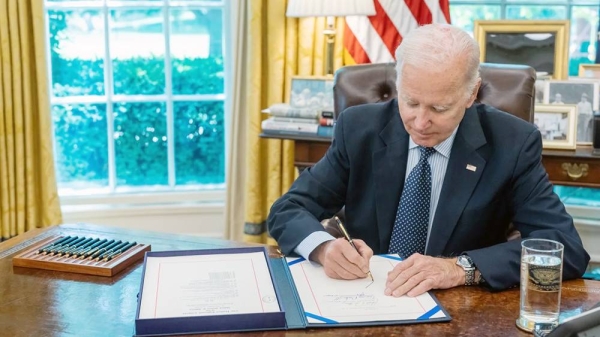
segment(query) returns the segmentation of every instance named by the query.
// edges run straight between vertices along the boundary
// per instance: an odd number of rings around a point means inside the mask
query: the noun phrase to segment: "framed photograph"
[[[600,64],[580,64],[579,67],[579,77],[586,78],[590,78],[599,79],[600,81]]]
[[[599,90],[600,81],[591,80],[563,81],[550,80],[545,83],[544,103],[548,104],[557,105],[571,104],[576,106],[577,110],[577,143],[581,145],[590,145],[592,141],[592,129],[593,111],[599,109],[600,103],[600,88]]]
[[[333,111],[333,77],[312,77],[293,76],[289,88],[289,96],[288,94],[289,104],[293,107],[300,107],[313,108],[328,111]]]
[[[552,80],[551,76],[544,73],[538,73],[536,78],[535,85],[535,102],[536,104],[540,103],[540,104],[544,102],[544,97],[545,85],[546,81]]]
[[[543,149],[568,149],[572,150],[576,148],[576,121],[577,117],[576,112],[577,108],[576,105],[562,105],[540,104],[535,104],[534,123],[542,135]]]
[[[568,53],[570,24],[568,20],[476,20],[474,26],[474,36],[480,47],[480,62],[510,64],[520,64],[532,66],[537,72],[547,73],[554,79],[567,79],[568,73]]]

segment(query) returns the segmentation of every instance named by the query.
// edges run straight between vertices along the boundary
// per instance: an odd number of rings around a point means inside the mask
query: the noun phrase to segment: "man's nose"
[[[427,128],[429,126],[430,122],[430,117],[429,112],[425,109],[422,108],[417,112],[416,117],[414,122],[415,126],[415,128],[419,130],[423,130]]]

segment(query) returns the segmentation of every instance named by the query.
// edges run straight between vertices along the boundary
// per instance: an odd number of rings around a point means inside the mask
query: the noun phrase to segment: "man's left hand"
[[[393,270],[388,273],[386,284],[385,295],[397,297],[401,296],[405,294],[411,297],[420,295],[432,289],[446,289],[465,284],[465,272],[460,266],[456,265],[456,258],[436,258],[415,253],[405,260],[396,265]]]

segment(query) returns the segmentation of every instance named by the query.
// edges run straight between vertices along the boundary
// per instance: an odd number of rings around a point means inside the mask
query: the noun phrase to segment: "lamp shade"
[[[291,17],[314,17],[337,16],[368,15],[367,16],[376,14],[376,12],[373,0],[289,0],[287,8],[286,16]]]

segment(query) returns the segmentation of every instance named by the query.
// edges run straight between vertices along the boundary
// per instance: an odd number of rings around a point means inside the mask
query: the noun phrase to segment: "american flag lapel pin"
[[[477,168],[475,168],[477,167],[470,164],[467,164],[466,169],[471,171],[475,172]]]

